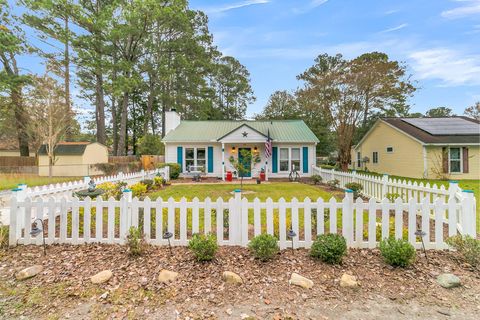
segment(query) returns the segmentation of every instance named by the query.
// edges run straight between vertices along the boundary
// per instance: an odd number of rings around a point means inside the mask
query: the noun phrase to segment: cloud
[[[305,13],[322,5],[329,1],[327,0],[311,0],[308,4],[302,7],[298,7],[293,9],[293,12],[297,14],[301,14]]]
[[[203,9],[203,11],[207,13],[208,14],[218,13],[222,13],[231,10],[238,9],[244,7],[252,6],[253,5],[266,4],[270,2],[270,0],[246,0],[244,1],[235,3],[217,7],[212,7]]]
[[[408,24],[407,23],[403,23],[403,24],[381,31],[381,33],[387,33],[399,30],[404,28],[408,26]]]
[[[413,52],[409,54],[416,77],[422,79],[437,79],[441,80],[443,86],[476,85],[480,85],[480,77],[477,76],[480,74],[480,55],[471,55],[465,54],[459,51],[446,48],[432,48]]]
[[[442,12],[441,15],[442,17],[451,19],[460,18],[472,15],[480,15],[480,0],[457,0],[457,2],[462,2],[463,4],[453,9],[447,10]]]

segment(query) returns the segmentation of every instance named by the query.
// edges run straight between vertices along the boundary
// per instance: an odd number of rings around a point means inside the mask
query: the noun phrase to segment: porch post
[[[222,143],[222,181],[225,181],[225,154],[224,150],[225,152],[225,147],[223,141]]]
[[[265,181],[268,181],[268,158],[265,162]]]

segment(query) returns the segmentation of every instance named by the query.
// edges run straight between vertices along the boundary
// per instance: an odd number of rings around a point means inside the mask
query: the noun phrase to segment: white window
[[[280,148],[280,155],[279,159],[280,165],[280,170],[278,171],[285,172],[290,172],[295,166],[295,170],[300,171],[301,167],[301,149],[299,148]]]
[[[373,152],[372,157],[373,164],[374,162],[375,164],[378,163],[378,152]]]
[[[389,153],[393,153],[394,152],[394,148],[392,146],[388,146],[386,149],[386,152]]]
[[[194,170],[198,170],[205,169],[206,161],[206,153],[205,148],[199,148],[193,147],[195,148],[185,148],[185,170],[187,171]],[[190,168],[192,167],[202,167],[200,168]]]
[[[280,148],[280,171],[289,171],[289,149],[287,148]]]
[[[452,173],[461,173],[462,171],[462,159],[461,148],[450,148],[449,151],[449,172]]]
[[[291,163],[290,168],[293,170],[294,167],[296,171],[300,170],[300,148],[292,148],[291,151]]]

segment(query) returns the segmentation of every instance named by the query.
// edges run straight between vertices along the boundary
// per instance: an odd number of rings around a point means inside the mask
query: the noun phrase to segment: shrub
[[[218,250],[217,240],[215,235],[211,233],[207,235],[201,234],[193,234],[192,238],[189,242],[189,248],[194,254],[198,262],[199,261],[209,261],[213,259],[217,250]]]
[[[100,189],[101,189],[105,192],[102,195],[102,199],[106,200],[111,197],[118,199],[121,197],[122,193],[122,184],[118,183],[109,182],[105,182],[105,183],[100,184],[96,187]]]
[[[155,176],[153,179],[153,182],[154,186],[158,187],[158,188],[162,187],[165,183],[165,179],[163,177],[159,176]]]
[[[345,184],[345,188],[352,190],[355,198],[356,198],[361,195],[361,191],[363,190],[363,186],[360,183],[352,182],[350,183]]]
[[[178,178],[181,172],[181,168],[179,164],[175,163],[161,163],[156,166],[159,168],[163,168],[167,166],[171,167],[170,168],[170,179],[174,180]]]
[[[344,237],[340,235],[336,234],[323,234],[318,236],[313,243],[310,251],[310,255],[315,258],[331,264],[337,264],[341,262],[342,258],[346,253],[347,249],[346,241]]]
[[[129,173],[130,172],[140,172],[138,171],[142,170],[142,166],[141,162],[137,161],[133,161],[135,162],[129,162],[127,166],[128,166]]]
[[[320,166],[322,169],[326,169],[330,170],[335,169],[335,166],[333,165],[324,164]]]
[[[131,189],[133,198],[134,197],[140,197],[144,195],[147,191],[147,186],[144,184],[140,182],[135,184],[134,184],[129,187]]]
[[[415,250],[412,244],[410,244],[407,240],[401,239],[396,239],[392,236],[381,241],[379,246],[381,254],[385,261],[387,263],[393,266],[397,266],[404,267],[411,265],[415,259]]]
[[[466,262],[473,266],[480,266],[480,240],[472,238],[471,236],[465,236],[458,235],[446,239],[446,243],[455,249],[462,255]]]
[[[104,175],[112,175],[116,173],[117,172],[117,168],[115,164],[113,163],[99,163],[94,165],[95,169],[102,171]]]
[[[129,233],[127,236],[127,243],[129,250],[129,254],[133,256],[138,256],[143,254],[145,250],[146,244],[143,234],[139,228],[133,226],[129,228]]]
[[[311,176],[312,181],[314,184],[315,185],[316,185],[322,182],[323,179],[322,178],[320,175],[315,175],[317,174]]]
[[[388,193],[384,196],[391,202],[394,202],[397,198],[401,198],[402,200],[402,196],[400,194],[396,193]]]
[[[153,188],[154,182],[152,179],[145,179],[140,181],[140,183],[144,184],[145,186],[146,184],[147,190],[151,190]]]
[[[339,186],[340,181],[338,179],[335,179],[327,181],[327,185],[331,188],[338,188]]]
[[[279,251],[279,247],[277,242],[277,238],[275,236],[268,234],[262,234],[253,238],[249,244],[249,248],[253,253],[254,256],[262,261],[266,261],[270,259]]]

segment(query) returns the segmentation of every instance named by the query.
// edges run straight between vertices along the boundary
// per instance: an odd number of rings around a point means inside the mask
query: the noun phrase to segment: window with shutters
[[[289,172],[293,170],[293,166],[295,166],[295,170],[300,171],[301,169],[301,149],[299,148],[280,148],[280,152],[279,163],[280,164],[279,168],[281,172]]]
[[[452,173],[461,173],[462,171],[462,157],[461,148],[450,148],[449,151],[449,172]]]
[[[206,160],[206,149],[204,148],[185,148],[185,167],[186,171],[197,170],[205,170]],[[202,167],[200,168],[195,168],[197,167]]]

